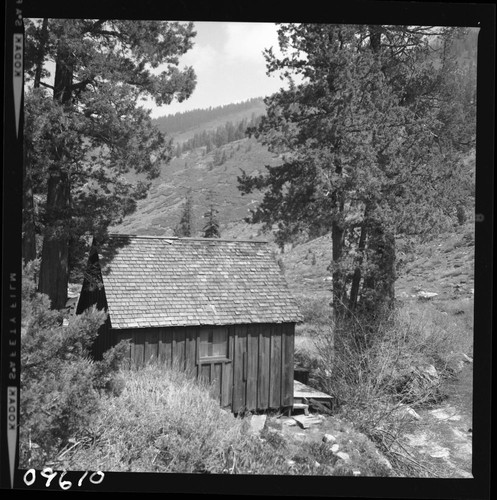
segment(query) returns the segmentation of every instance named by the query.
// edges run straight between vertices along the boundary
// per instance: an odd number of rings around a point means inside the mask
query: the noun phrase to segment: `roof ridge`
[[[116,233],[109,233],[109,237],[135,238],[148,239],[178,240],[181,241],[198,241],[221,242],[235,242],[246,243],[263,244],[267,244],[270,242],[266,240],[248,240],[234,239],[212,238],[190,237],[163,236],[147,235],[126,234]]]

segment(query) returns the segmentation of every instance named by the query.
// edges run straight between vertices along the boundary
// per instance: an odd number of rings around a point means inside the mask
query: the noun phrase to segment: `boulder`
[[[339,449],[339,445],[337,444],[333,444],[330,449],[333,453],[337,453]]]

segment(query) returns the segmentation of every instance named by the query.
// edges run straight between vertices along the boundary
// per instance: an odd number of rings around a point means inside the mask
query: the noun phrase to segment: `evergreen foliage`
[[[74,250],[84,246],[87,234],[102,236],[111,223],[119,222],[126,215],[134,211],[137,201],[145,196],[150,180],[158,176],[160,167],[171,158],[171,142],[154,127],[149,112],[140,107],[140,98],[147,97],[162,105],[188,98],[194,90],[196,78],[192,68],[178,69],[179,57],[191,48],[194,35],[192,23],[96,19],[45,19],[26,21],[25,165],[24,180],[28,188],[24,201],[24,260],[34,259],[33,251],[34,231],[39,227],[43,235],[39,290],[50,297],[52,308],[65,307],[69,270],[74,261]],[[39,212],[42,216],[41,222],[34,220],[33,195],[38,195],[42,203]],[[159,74],[152,71],[165,62],[167,68]],[[55,64],[54,79],[49,73],[50,64]]]
[[[178,237],[189,237],[193,236],[194,229],[193,228],[193,204],[192,195],[190,190],[187,195],[186,199],[184,203],[181,217],[179,222],[174,230],[174,235]]]
[[[204,218],[206,219],[206,223],[203,228],[203,238],[220,238],[219,221],[218,223],[217,216],[218,212],[211,203],[209,210],[204,214]]]
[[[264,107],[263,97],[260,97],[247,100],[239,103],[235,103],[222,106],[211,107],[204,109],[196,109],[162,117],[156,119],[155,123],[160,130],[168,134],[180,133],[199,126],[201,124],[215,120],[224,119],[231,114],[233,114],[256,107],[260,107],[262,111]]]
[[[254,223],[262,222],[268,230],[275,226],[278,244],[316,237],[331,231],[332,243],[333,308],[337,318],[360,310],[371,318],[380,317],[383,309],[393,307],[395,274],[395,237],[400,234],[411,236],[433,232],[455,217],[455,206],[468,203],[468,182],[458,146],[470,147],[475,131],[472,79],[462,71],[453,50],[454,41],[465,35],[464,30],[453,28],[438,29],[406,26],[358,26],[315,24],[287,24],[279,27],[279,38],[283,57],[278,57],[270,50],[266,51],[268,73],[280,72],[291,81],[289,88],[266,98],[267,114],[251,132],[272,151],[283,155],[283,165],[267,168],[267,173],[251,177],[242,172],[238,185],[244,195],[258,189],[265,191],[264,199],[248,220]],[[291,79],[293,73],[304,79],[298,86]]]
[[[117,371],[126,351],[126,345],[122,343],[106,352],[102,361],[95,362],[90,359],[91,346],[97,334],[99,326],[105,321],[106,315],[103,311],[89,310],[81,315],[71,317],[64,322],[64,315],[61,311],[51,310],[48,297],[37,292],[34,277],[39,262],[32,261],[23,270],[21,354],[21,439],[20,458],[22,466],[41,467],[46,456],[52,456],[68,444],[69,439],[81,436],[99,408],[101,394],[105,393],[117,395],[121,389]]]
[[[216,148],[215,155],[218,149],[225,145],[245,138],[247,133],[247,130],[257,126],[260,121],[261,117],[253,114],[250,120],[245,118],[235,124],[229,121],[213,130],[204,130],[198,133],[195,133],[193,137],[182,143],[176,145],[175,153],[178,158],[182,153],[196,149],[204,146],[207,154]],[[215,164],[220,165],[225,162],[221,160],[221,156],[219,158],[220,163]],[[222,151],[218,153],[222,155]]]

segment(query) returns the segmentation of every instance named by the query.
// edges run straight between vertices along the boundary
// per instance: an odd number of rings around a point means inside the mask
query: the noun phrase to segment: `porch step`
[[[305,415],[308,415],[309,412],[308,411],[309,405],[304,403],[294,403],[293,406],[293,410],[303,410]]]

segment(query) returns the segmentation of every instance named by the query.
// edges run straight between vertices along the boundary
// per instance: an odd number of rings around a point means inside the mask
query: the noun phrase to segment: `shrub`
[[[443,381],[448,374],[447,363],[454,348],[454,333],[446,317],[436,310],[421,309],[424,305],[411,305],[395,312],[373,325],[365,326],[355,319],[345,320],[326,329],[317,330],[313,338],[315,358],[309,363],[315,367],[310,379],[312,385],[335,397],[335,409],[338,415],[354,423],[355,428],[377,444],[388,456],[392,446],[413,422],[406,410],[407,405],[415,408],[437,402],[445,397]]]
[[[95,362],[89,357],[90,348],[106,315],[103,311],[90,310],[79,316],[69,318],[67,325],[63,324],[64,312],[51,310],[48,296],[36,292],[33,276],[36,266],[30,265],[25,268],[23,278],[23,299],[21,325],[21,427],[20,460],[21,466],[41,466],[67,444],[69,439],[82,432],[92,419],[98,408],[100,391],[116,390],[114,373],[124,352],[122,345],[109,351],[101,362]]]

